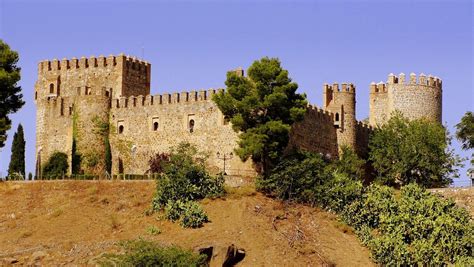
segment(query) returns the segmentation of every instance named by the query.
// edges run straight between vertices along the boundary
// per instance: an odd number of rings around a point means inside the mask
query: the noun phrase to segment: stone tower
[[[94,129],[101,123],[109,124],[109,115],[111,99],[124,96],[139,95],[148,95],[150,91],[150,82],[151,64],[122,55],[116,56],[103,56],[68,60],[66,59],[40,62],[38,66],[38,79],[35,85],[35,101],[37,108],[36,130],[37,134],[36,150],[37,156],[37,172],[40,171],[51,155],[56,151],[66,153],[69,160],[69,175],[72,171],[72,165],[76,166],[77,172],[95,173],[104,171],[105,136]]]
[[[352,84],[342,83],[340,88],[338,83],[334,83],[333,85],[324,84],[323,89],[323,108],[333,113],[334,127],[337,128],[337,139],[338,147],[347,146],[356,149],[356,114],[355,86]]]
[[[370,114],[369,121],[370,125],[374,126],[382,124],[386,122],[394,111],[400,111],[406,118],[413,119],[424,118],[441,123],[442,121],[442,81],[438,77],[434,77],[430,75],[428,77],[423,74],[419,74],[418,81],[415,74],[411,73],[408,81],[406,81],[405,74],[401,73],[398,77],[392,74],[389,75],[387,83],[381,82],[377,84],[373,83],[370,86]]]

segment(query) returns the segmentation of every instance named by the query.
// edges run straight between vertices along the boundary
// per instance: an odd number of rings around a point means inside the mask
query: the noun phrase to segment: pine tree
[[[17,131],[14,135],[14,137],[12,145],[12,149],[11,158],[8,171],[9,177],[15,177],[16,174],[19,173],[24,177],[25,173],[25,144],[24,133],[23,128],[21,124],[19,124]]]
[[[4,146],[7,137],[6,132],[11,128],[11,121],[8,115],[16,112],[24,105],[24,101],[22,100],[21,87],[17,84],[20,79],[20,69],[17,65],[19,58],[18,53],[10,49],[10,47],[0,39],[0,148]]]

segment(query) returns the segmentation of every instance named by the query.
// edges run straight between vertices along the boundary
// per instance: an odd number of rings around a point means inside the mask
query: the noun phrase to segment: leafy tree
[[[66,154],[62,152],[55,152],[50,158],[48,162],[45,165],[43,171],[43,177],[56,178],[62,177],[67,171],[69,165],[68,164],[68,158]]]
[[[467,111],[463,117],[462,116],[461,122],[456,125],[457,130],[456,135],[457,139],[461,141],[462,143],[462,149],[466,150],[473,149],[474,149],[474,116],[473,112]],[[471,167],[469,171],[470,171],[474,172],[474,153],[471,157]]]
[[[22,100],[21,87],[16,84],[20,79],[20,69],[17,65],[19,58],[18,53],[10,49],[10,47],[0,39],[0,148],[4,146],[7,137],[6,132],[11,128],[11,121],[8,116],[8,115],[17,111],[24,105],[24,101]]]
[[[474,113],[469,111],[465,113],[465,114],[462,118],[460,124],[459,122],[456,126],[457,129],[456,136],[462,143],[462,148],[467,150],[468,149],[473,149],[474,147]]]
[[[24,133],[23,128],[21,124],[19,124],[17,131],[14,135],[12,146],[11,158],[8,170],[9,176],[12,176],[16,174],[21,174],[24,178],[25,174],[25,144]]]
[[[414,182],[427,187],[443,186],[447,185],[452,181],[449,175],[457,175],[456,167],[460,165],[460,159],[449,149],[450,139],[446,130],[442,125],[422,119],[414,120],[410,121],[397,112],[387,123],[374,131],[369,143],[369,159],[372,163],[378,175],[377,180],[383,184],[392,185],[403,185]]]
[[[226,82],[227,90],[214,96],[214,101],[225,116],[230,119],[234,131],[240,132],[237,153],[242,160],[247,160],[250,156],[253,161],[261,166],[261,170],[265,176],[280,157],[288,143],[290,128],[293,123],[302,119],[306,110],[307,101],[305,95],[296,93],[298,85],[289,78],[288,71],[282,68],[280,62],[277,58],[266,57],[256,61],[248,68],[248,78],[233,72],[228,72]]]
[[[340,158],[333,163],[333,167],[336,172],[344,174],[353,179],[362,181],[365,177],[365,166],[366,162],[362,159],[349,147],[343,146],[340,154]]]
[[[323,184],[333,176],[327,170],[327,163],[321,155],[307,152],[297,152],[283,158],[279,163],[272,171],[270,175],[265,177],[258,177],[257,184],[257,189],[268,195],[285,200],[314,204],[318,201]]]

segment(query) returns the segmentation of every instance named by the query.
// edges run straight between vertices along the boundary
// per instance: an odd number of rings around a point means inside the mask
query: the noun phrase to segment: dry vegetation
[[[360,245],[350,228],[337,222],[333,215],[316,209],[299,205],[287,205],[265,197],[255,192],[253,188],[232,189],[230,194],[224,199],[205,200],[201,203],[212,221],[200,229],[183,229],[179,225],[161,219],[159,214],[147,215],[155,188],[154,181],[117,181],[113,182],[81,181],[52,181],[50,182],[16,182],[0,183],[0,262],[6,263],[18,261],[19,264],[32,264],[38,261],[45,265],[58,264],[93,264],[102,253],[117,251],[117,241],[141,237],[167,244],[175,244],[189,248],[198,248],[208,245],[223,248],[231,244],[235,244],[245,249],[247,255],[240,266],[305,266],[312,265],[371,266],[368,251]]]
[[[457,205],[459,206],[467,209],[473,218],[474,218],[474,187],[468,187],[464,188],[451,188],[431,189],[430,191],[437,194],[442,195],[442,196],[454,199]]]

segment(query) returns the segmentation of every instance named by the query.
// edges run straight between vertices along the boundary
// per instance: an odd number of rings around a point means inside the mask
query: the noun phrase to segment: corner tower
[[[334,127],[337,127],[337,139],[338,147],[346,146],[356,149],[356,111],[355,88],[353,84],[342,83],[340,88],[338,83],[332,84],[334,85],[324,84],[323,89],[323,108],[333,113]]]
[[[151,64],[122,55],[116,56],[103,56],[78,59],[43,61],[38,64],[38,79],[35,85],[35,102],[37,106],[36,135],[37,176],[41,174],[42,168],[52,154],[57,151],[67,153],[69,161],[69,175],[73,171],[71,166],[76,166],[76,172],[103,174],[104,166],[104,159],[96,155],[104,155],[105,146],[104,142],[105,136],[97,133],[94,129],[100,121],[108,124],[111,98],[135,95],[147,95],[150,91],[150,82]]]
[[[369,121],[372,126],[380,125],[386,122],[394,111],[400,111],[403,115],[409,119],[415,119],[424,118],[441,123],[442,121],[442,81],[438,77],[428,76],[420,74],[417,80],[416,74],[411,73],[408,82],[404,73],[402,73],[398,76],[391,74],[388,77],[387,83],[380,83],[376,85],[372,83],[370,89],[370,116]]]

